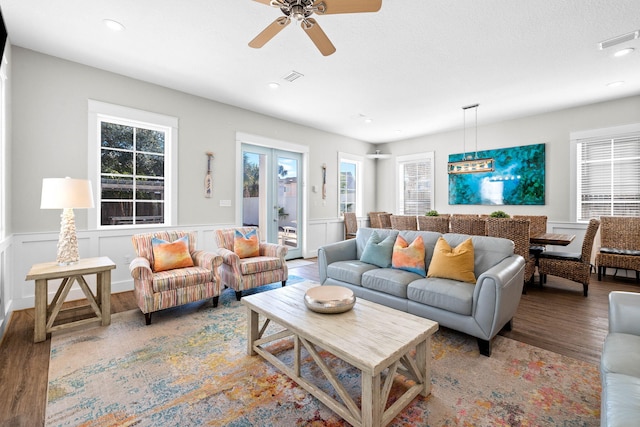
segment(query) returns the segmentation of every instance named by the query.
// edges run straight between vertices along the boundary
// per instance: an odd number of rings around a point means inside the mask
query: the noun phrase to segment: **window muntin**
[[[398,175],[398,203],[397,210],[399,214],[408,215],[423,215],[434,207],[434,187],[433,152],[426,153],[408,156],[399,156],[396,160]]]
[[[630,132],[616,133],[614,128],[611,132],[593,131],[593,136],[586,135],[571,139],[576,143],[577,187],[576,213],[578,221],[587,221],[591,218],[604,215],[627,216],[640,216],[640,130]]]

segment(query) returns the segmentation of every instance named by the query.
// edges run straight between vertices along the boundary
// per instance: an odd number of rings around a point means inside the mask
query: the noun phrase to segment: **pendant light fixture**
[[[491,172],[495,170],[495,160],[492,158],[478,158],[477,141],[477,109],[480,104],[474,104],[468,106],[462,107],[463,113],[463,160],[451,162],[448,163],[448,174],[463,174],[472,173]],[[471,154],[467,155],[466,148],[466,114],[468,109],[474,109],[475,113],[474,123],[475,137],[475,154],[472,156]]]

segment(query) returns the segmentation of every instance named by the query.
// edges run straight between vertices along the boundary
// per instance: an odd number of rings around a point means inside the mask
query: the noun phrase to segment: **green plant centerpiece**
[[[439,214],[437,210],[430,210],[425,213],[425,216],[439,216]]]
[[[497,210],[499,211],[495,211],[490,214],[490,217],[495,218],[510,218],[510,215],[504,212],[505,211]]]

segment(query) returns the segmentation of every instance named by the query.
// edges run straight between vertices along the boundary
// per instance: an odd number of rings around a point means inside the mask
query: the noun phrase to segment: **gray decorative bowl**
[[[305,304],[310,310],[321,313],[342,313],[352,309],[355,304],[356,299],[352,291],[346,287],[338,286],[328,285],[314,287],[306,291],[304,299]]]

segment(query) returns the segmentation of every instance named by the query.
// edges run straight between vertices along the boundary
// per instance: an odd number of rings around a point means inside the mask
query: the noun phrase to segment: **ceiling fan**
[[[381,7],[382,0],[257,0],[253,0],[263,4],[279,8],[285,16],[279,17],[249,42],[249,46],[255,48],[261,48],[290,23],[292,18],[299,22],[304,30],[319,50],[325,56],[331,55],[336,49],[315,19],[309,17],[315,13],[320,15],[348,13],[377,12]]]

